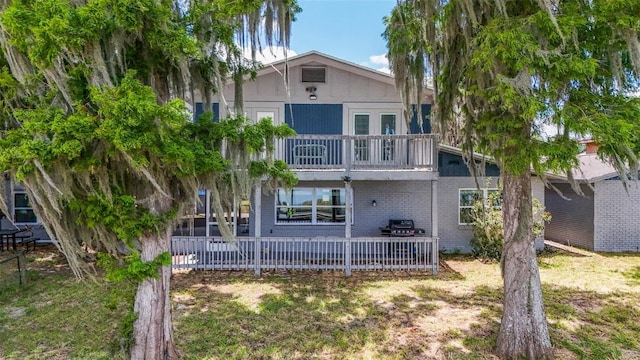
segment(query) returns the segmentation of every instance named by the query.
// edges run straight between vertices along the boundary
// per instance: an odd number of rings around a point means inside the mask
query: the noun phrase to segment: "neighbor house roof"
[[[614,177],[619,175],[613,166],[603,161],[594,153],[584,154],[577,155],[581,165],[572,171],[575,181],[582,182],[590,182],[590,183]],[[440,143],[438,146],[440,151],[441,151],[462,156],[465,156],[461,148]],[[483,160],[490,163],[495,163],[495,160],[491,157],[474,151],[473,156],[475,160]],[[545,177],[550,180],[558,180],[567,181],[567,175],[560,175],[546,171]]]
[[[578,159],[580,163],[579,167],[573,170],[573,176],[576,181],[592,183],[610,178],[618,175],[617,172],[613,166],[599,158],[597,154],[593,153],[586,153],[578,155]]]

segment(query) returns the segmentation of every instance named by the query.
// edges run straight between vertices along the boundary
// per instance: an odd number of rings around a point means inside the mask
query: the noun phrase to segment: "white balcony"
[[[412,134],[410,135],[299,135],[291,138],[279,139],[276,144],[275,159],[284,160],[292,170],[339,170],[343,171],[376,170],[400,170],[437,171],[437,137],[432,134]]]

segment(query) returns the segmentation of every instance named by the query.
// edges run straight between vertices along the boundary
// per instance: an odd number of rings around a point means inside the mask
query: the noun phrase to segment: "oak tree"
[[[494,158],[500,167],[504,196],[503,202],[504,242],[501,262],[504,285],[503,311],[496,352],[501,358],[551,359],[553,355],[544,308],[541,284],[534,246],[531,182],[533,172],[543,178],[547,172],[566,173],[571,181],[571,170],[578,166],[579,137],[591,137],[599,146],[598,155],[615,166],[623,179],[638,177],[638,156],[640,149],[640,100],[629,95],[637,91],[640,78],[640,2],[633,0],[601,0],[519,1],[501,0],[483,1],[461,0],[401,0],[388,20],[389,57],[393,68],[407,62],[407,57],[424,62],[426,73],[434,78],[435,106],[431,118],[438,123],[445,134],[453,121],[460,119],[461,146],[471,160],[471,151],[479,151]],[[399,46],[395,33],[414,29],[416,19],[422,23],[416,49]],[[419,65],[405,68],[418,80],[424,76]],[[410,87],[417,83],[407,75],[396,78]],[[548,136],[549,129],[559,130],[556,136]]]
[[[222,212],[224,204],[246,195],[254,180],[265,176],[290,183],[295,180],[284,163],[258,154],[273,149],[273,138],[292,135],[290,128],[273,126],[269,121],[252,122],[242,116],[241,95],[236,96],[236,116],[213,123],[210,116],[193,123],[189,109],[198,98],[210,109],[212,97],[230,77],[239,82],[256,69],[256,62],[242,57],[243,45],[258,51],[273,44],[288,46],[290,23],[298,9],[295,0],[204,0],[200,1],[178,0],[13,0],[0,3],[0,169],[25,189],[36,213],[79,277],[92,273],[85,263],[88,248],[123,259],[126,266],[116,277],[127,278],[138,283],[128,331],[133,339],[127,355],[134,359],[173,359],[181,357],[174,344],[169,293],[171,232],[187,206],[194,204],[199,188],[212,190],[217,211]],[[2,210],[9,213],[3,200]]]

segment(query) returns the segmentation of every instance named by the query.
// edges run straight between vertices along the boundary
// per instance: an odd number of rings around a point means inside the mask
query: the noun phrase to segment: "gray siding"
[[[593,248],[597,251],[617,252],[630,251],[636,252],[640,251],[640,183],[630,183],[627,192],[620,180],[612,181],[602,181],[594,184],[595,192],[595,205],[594,217],[595,221],[594,242]]]
[[[532,177],[532,196],[536,199],[544,206],[545,202],[545,188],[544,184],[541,179],[537,177]],[[544,246],[545,233],[544,233],[536,239],[535,246],[537,250],[543,250]]]
[[[545,200],[545,204],[546,210],[550,212],[552,217],[550,223],[546,225],[545,236],[547,239],[562,243],[581,247],[592,250],[594,249],[594,195],[592,190],[586,185],[582,185],[582,190],[587,197],[578,196],[571,188],[569,184],[554,184],[562,193],[566,197],[571,200],[565,200],[552,189],[546,189]]]
[[[352,186],[354,194],[354,220],[352,228],[352,237],[380,236],[379,228],[385,226],[389,219],[413,219],[417,228],[424,228],[429,236],[431,232],[431,189],[430,182],[424,181],[353,181]],[[274,194],[263,194],[262,201],[262,236],[268,237],[285,236],[345,236],[345,225],[281,225],[275,224],[275,201]],[[339,181],[334,182],[300,182],[297,187],[325,187],[344,188],[344,183]],[[252,225],[250,232],[252,236],[256,233]],[[372,206],[372,200],[376,200],[377,206]]]

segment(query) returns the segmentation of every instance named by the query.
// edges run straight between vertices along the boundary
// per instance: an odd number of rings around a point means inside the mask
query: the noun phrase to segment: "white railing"
[[[432,134],[414,134],[410,135],[303,135],[277,140],[275,148],[275,159],[283,160],[293,169],[343,169],[352,170],[389,169],[425,169],[433,171],[437,171],[437,138]]]
[[[229,243],[218,237],[189,237],[177,236],[172,238],[172,268],[177,269],[242,270],[253,270],[257,275],[263,270],[343,270],[348,277],[352,271],[396,270],[415,270],[430,271],[435,275],[438,270],[438,239],[427,237],[365,237],[348,239],[337,237],[238,237],[235,243]]]

